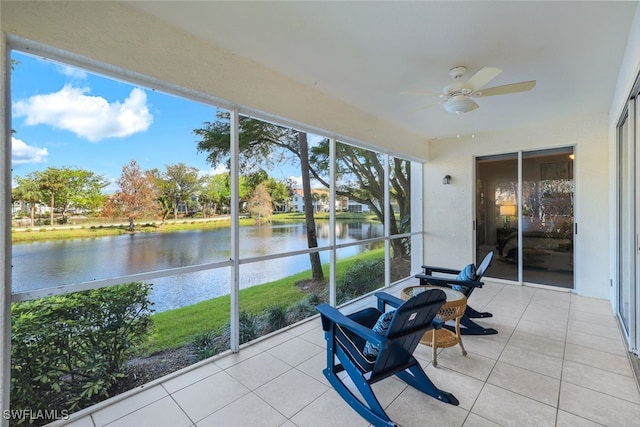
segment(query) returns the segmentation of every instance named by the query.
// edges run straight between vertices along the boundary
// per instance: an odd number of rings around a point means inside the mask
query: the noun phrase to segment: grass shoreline
[[[146,354],[153,354],[164,350],[177,348],[189,344],[195,335],[199,333],[216,330],[225,325],[230,315],[230,295],[227,294],[186,306],[150,315],[154,324],[152,335],[145,350]],[[267,283],[239,290],[239,302],[241,310],[254,314],[259,313],[272,306],[292,305],[306,297],[308,293],[297,286],[297,282],[311,278],[311,269],[303,272]],[[357,255],[336,262],[336,277],[343,277],[348,268],[356,261],[365,261],[384,256],[384,248],[379,248]],[[329,272],[329,264],[323,266],[323,270],[327,279]]]
[[[11,232],[12,243],[52,240],[105,237],[132,234],[128,230],[128,221],[90,220],[82,219],[82,223],[78,223],[67,225],[51,225],[28,227],[12,227]],[[156,219],[144,219],[136,222],[134,233],[160,233],[175,232],[187,230],[211,230],[230,226],[230,219],[228,215],[208,218],[192,218],[168,219],[163,222]],[[357,220],[371,222],[379,222],[375,216],[343,212],[335,214],[338,220]],[[271,219],[275,222],[295,222],[304,221],[304,214],[299,212],[273,215]],[[255,220],[247,217],[241,217],[240,226],[250,226],[255,225]],[[329,220],[329,214],[317,214],[313,217],[317,220]]]

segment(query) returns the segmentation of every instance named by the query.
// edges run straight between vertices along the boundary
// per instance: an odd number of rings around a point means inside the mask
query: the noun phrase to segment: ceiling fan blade
[[[493,87],[478,91],[478,96],[485,97],[490,96],[507,94],[528,91],[532,89],[536,84],[536,80],[531,81],[516,83]]]
[[[473,91],[477,90],[496,77],[503,71],[499,68],[491,67],[484,67],[477,72],[471,77],[466,81],[465,86]]]

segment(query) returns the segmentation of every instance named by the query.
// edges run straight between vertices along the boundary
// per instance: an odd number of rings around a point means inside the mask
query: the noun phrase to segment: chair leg
[[[434,367],[437,367],[437,349],[434,344],[434,346],[432,346],[432,363]]]
[[[362,374],[352,363],[341,348],[337,346],[336,353],[338,360],[342,361],[342,366],[357,389],[360,395],[355,393],[345,385],[343,381],[336,375],[331,367],[323,369],[323,372],[325,376],[343,400],[353,408],[360,415],[375,426],[390,427],[396,427],[396,425],[387,415],[374,394],[369,383],[363,378]]]
[[[461,317],[461,325],[465,326],[461,330],[461,335],[491,335],[499,333],[496,329],[490,328],[485,328],[475,322],[466,316]]]
[[[460,324],[465,327],[460,329],[460,335],[491,335],[499,333],[496,329],[490,328],[485,328],[480,325],[476,323],[465,315],[461,319]],[[450,325],[445,325],[443,326],[455,332],[454,326]]]
[[[431,345],[432,349],[432,363],[434,367],[437,367],[437,355],[436,336],[436,330],[434,329],[431,331],[432,339]]]
[[[459,402],[454,395],[448,392],[438,389],[429,378],[416,361],[415,363],[406,370],[397,373],[396,376],[418,390],[439,400],[445,403],[448,403],[457,406]]]
[[[456,317],[455,328],[455,332],[456,336],[458,339],[458,344],[460,345],[462,352],[463,356],[467,356],[467,352],[465,348],[464,347],[461,337],[461,329],[460,327],[461,319],[459,316],[457,319]]]
[[[467,306],[464,314],[470,318],[482,318],[493,317],[492,313],[486,312],[479,312],[471,307]]]

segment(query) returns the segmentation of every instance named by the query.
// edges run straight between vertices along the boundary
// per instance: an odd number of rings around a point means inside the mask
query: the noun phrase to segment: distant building
[[[356,213],[369,213],[370,209],[368,205],[357,202],[344,197],[336,197],[335,207],[336,211],[344,211]],[[314,208],[314,213],[325,212],[329,212],[330,208],[329,191],[325,189],[311,189],[313,199],[312,203]],[[290,210],[293,212],[304,212],[304,198],[302,189],[297,189],[290,200]]]
[[[311,189],[313,209],[314,213],[323,212],[328,212],[330,207],[329,202],[329,191],[325,189]],[[302,189],[296,189],[290,200],[290,211],[295,212],[304,212],[304,198]]]

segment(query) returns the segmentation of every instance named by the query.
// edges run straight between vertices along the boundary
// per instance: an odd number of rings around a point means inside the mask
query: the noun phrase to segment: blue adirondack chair
[[[367,308],[346,316],[336,309],[326,304],[316,306],[321,315],[322,325],[327,343],[327,368],[323,370],[324,375],[344,400],[365,419],[376,426],[396,426],[387,415],[374,394],[370,385],[391,376],[395,375],[415,388],[443,402],[458,405],[458,400],[450,393],[438,389],[428,377],[412,354],[426,331],[443,326],[435,316],[446,300],[444,292],[436,289],[423,292],[405,301],[383,292],[375,293],[378,302],[376,307]],[[345,371],[358,393],[348,387],[338,374]],[[397,308],[386,312],[387,306]]]
[[[491,250],[485,257],[481,263],[477,268],[471,263],[462,270],[458,270],[434,266],[422,265],[423,273],[414,276],[420,280],[420,285],[445,286],[461,292],[469,299],[474,289],[483,286],[482,278],[491,264],[494,255]],[[483,318],[492,317],[492,314],[488,312],[480,312],[467,305],[465,312],[460,322],[461,326],[460,331],[461,335],[490,335],[499,333],[496,329],[483,327],[472,320],[474,318]],[[434,273],[442,273],[448,276],[434,276]],[[445,325],[446,328],[452,329],[450,325]]]

